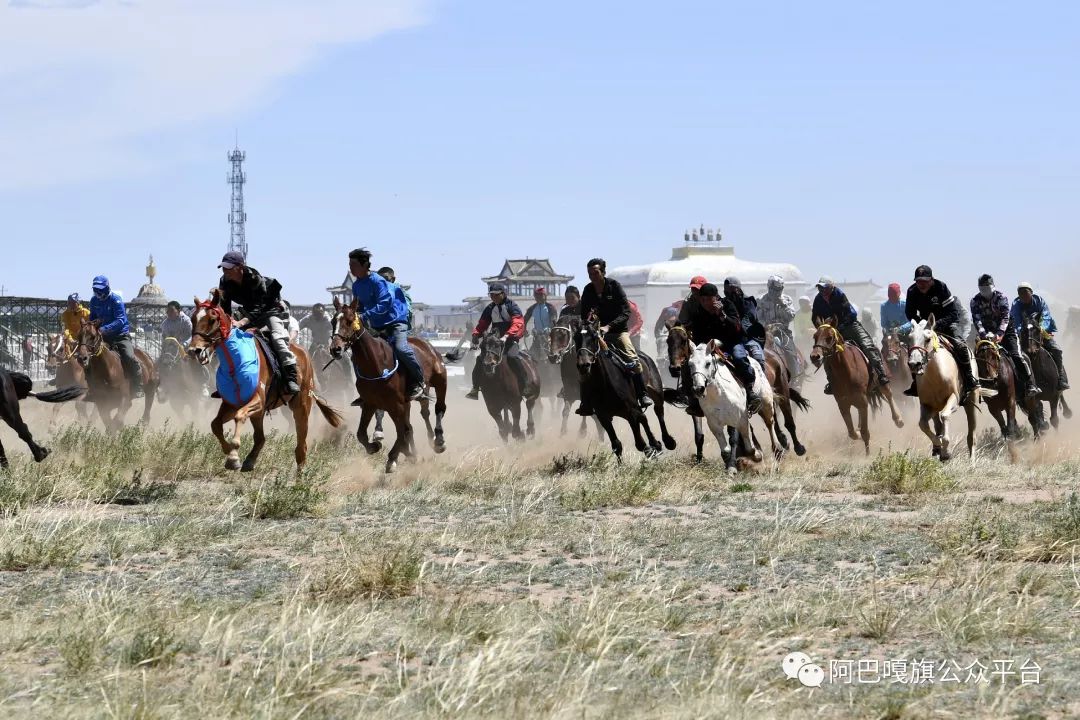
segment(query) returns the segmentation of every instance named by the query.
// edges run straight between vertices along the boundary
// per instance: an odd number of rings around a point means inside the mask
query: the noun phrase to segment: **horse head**
[[[159,362],[159,367],[163,369],[171,368],[178,364],[184,357],[185,350],[182,344],[174,338],[169,337],[162,340],[161,351]]]
[[[674,325],[669,328],[667,339],[667,350],[669,362],[669,370],[672,376],[678,376],[679,370],[689,359],[693,351],[693,346],[690,332],[684,327],[680,325]]]
[[[351,303],[345,304],[335,297],[334,302],[335,313],[331,322],[333,333],[329,350],[332,356],[336,359],[341,357],[345,349],[351,346],[354,341],[363,334],[364,328],[363,323],[358,312],[358,301],[354,299]]]
[[[580,328],[580,320],[575,316],[569,315],[560,319],[548,332],[548,361],[553,364],[560,364],[567,353],[574,345],[574,335]]]
[[[599,353],[605,346],[599,331],[599,319],[593,311],[589,317],[582,322],[577,341],[577,366],[579,371],[583,376],[590,371]]]
[[[940,347],[940,342],[934,328],[936,321],[932,312],[926,320],[912,321],[912,329],[910,333],[910,345],[908,361],[909,368],[913,376],[924,374],[931,353]]]
[[[100,320],[91,321],[84,319],[80,323],[80,328],[77,338],[77,345],[75,349],[75,356],[80,365],[85,369],[89,366],[91,359],[101,354],[104,349],[104,342],[100,332]]]
[[[66,350],[66,345],[63,334],[49,334],[47,337],[48,342],[47,344],[46,367],[50,369],[56,368],[67,359],[62,356],[67,355]]]
[[[1035,356],[1043,346],[1042,317],[1041,313],[1033,313],[1026,316],[1024,325],[1020,330],[1020,339],[1024,350],[1030,358]]]
[[[995,381],[999,379],[1001,364],[1001,347],[992,339],[979,339],[976,344],[975,356],[979,375],[984,378]]]
[[[691,381],[691,387],[694,394],[699,397],[703,397],[708,386],[713,383],[716,370],[717,363],[722,362],[720,358],[721,345],[715,340],[711,340],[706,344],[693,345],[686,361],[689,366]]]
[[[195,305],[191,319],[193,328],[191,341],[186,351],[203,365],[209,365],[214,349],[225,341],[232,329],[232,321],[221,306],[221,291],[216,288],[211,291],[210,297],[204,301],[195,296]]]
[[[480,346],[480,355],[477,362],[481,363],[484,372],[489,375],[494,375],[497,369],[503,362],[505,351],[505,343],[502,341],[501,336],[493,327],[482,335]]]
[[[813,347],[809,358],[816,368],[820,368],[824,359],[836,353],[844,351],[845,343],[837,328],[836,317],[824,318],[813,317],[813,322],[816,328],[813,340]]]
[[[894,367],[906,357],[907,350],[904,344],[901,340],[897,329],[894,329],[885,334],[884,341],[886,351],[884,360]]]

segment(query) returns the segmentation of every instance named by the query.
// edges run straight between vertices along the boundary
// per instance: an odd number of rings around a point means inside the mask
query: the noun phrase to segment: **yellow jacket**
[[[77,337],[80,329],[82,320],[89,318],[90,313],[89,309],[80,304],[76,310],[65,309],[61,316],[61,321],[65,336],[73,340]]]

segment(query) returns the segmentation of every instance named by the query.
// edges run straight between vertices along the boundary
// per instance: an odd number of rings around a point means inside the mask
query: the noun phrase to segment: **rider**
[[[569,285],[564,292],[564,298],[565,304],[559,313],[559,318],[566,316],[580,316],[580,292],[577,287],[573,285]]]
[[[1052,358],[1058,370],[1059,378],[1057,390],[1062,391],[1070,388],[1063,362],[1063,355],[1062,350],[1054,338],[1053,333],[1057,332],[1057,326],[1051,314],[1050,308],[1040,296],[1033,293],[1032,285],[1027,282],[1021,282],[1018,286],[1018,297],[1012,302],[1011,313],[1012,322],[1018,333],[1027,321],[1028,316],[1035,314],[1040,316],[1043,336],[1042,346]]]
[[[628,302],[630,310],[630,318],[628,322],[628,333],[632,344],[636,352],[640,352],[640,334],[644,324],[644,320],[636,303],[628,298]]]
[[[533,344],[534,348],[540,338],[546,338],[558,315],[555,306],[547,300],[547,292],[545,287],[537,287],[534,291],[533,295],[535,303],[526,310],[523,321],[525,328],[525,334],[528,335],[530,318],[533,322],[532,331],[534,338]]]
[[[704,276],[695,276],[691,278],[689,285],[690,292],[681,305],[677,319],[678,324],[686,325],[689,320],[691,313],[695,311],[699,306],[698,295],[699,297],[700,288],[708,282]]]
[[[287,395],[294,395],[300,392],[296,358],[289,346],[290,334],[288,310],[281,297],[282,284],[274,278],[263,276],[254,268],[247,266],[243,252],[229,251],[223,257],[218,267],[224,271],[218,285],[221,292],[221,306],[225,313],[231,315],[234,303],[242,309],[246,317],[239,319],[236,325],[239,329],[264,330],[268,332],[270,344],[280,365]]]
[[[581,304],[581,317],[587,321],[595,311],[600,324],[600,333],[609,346],[613,348],[623,362],[634,365],[631,375],[639,405],[643,410],[652,404],[646,392],[642,365],[629,337],[628,326],[630,311],[628,299],[620,283],[613,279],[606,278],[606,261],[601,258],[593,258],[586,264],[590,281],[583,293]],[[582,400],[575,412],[581,416],[593,415],[593,409],[585,398],[586,393],[581,392]]]
[[[160,330],[162,341],[162,356],[164,353],[165,341],[171,339],[178,344],[182,352],[186,352],[192,337],[192,323],[189,317],[183,313],[179,302],[172,300],[166,305],[166,318],[161,322]],[[209,368],[201,364],[195,364],[199,369],[203,382],[202,395],[209,396]]]
[[[500,336],[503,343],[504,356],[517,379],[524,395],[528,395],[535,391],[521,357],[518,342],[524,335],[525,322],[519,306],[507,296],[505,286],[500,283],[495,283],[489,286],[489,297],[491,301],[484,310],[472,333],[472,345],[474,349],[478,346],[481,338],[489,327],[493,328]],[[472,369],[472,388],[465,396],[470,399],[478,399],[481,374],[485,371],[478,360]]]
[[[970,301],[970,309],[978,340],[991,339],[1004,349],[1012,359],[1020,380],[1027,389],[1025,394],[1030,397],[1040,394],[1041,390],[1037,386],[1028,360],[1020,350],[1017,329],[1012,322],[1009,302],[1006,294],[994,288],[994,279],[988,274],[983,274],[978,279],[978,292]]]
[[[894,330],[898,331],[900,335],[905,336],[909,334],[911,329],[911,324],[905,313],[906,302],[901,299],[901,285],[896,282],[889,284],[887,291],[888,299],[880,304],[879,317],[883,335],[887,335]]]
[[[67,306],[61,315],[61,322],[63,334],[65,338],[73,342],[77,341],[77,337],[79,333],[82,321],[89,319],[90,312],[88,308],[81,304],[78,293],[71,293],[67,299]]]
[[[761,346],[748,337],[736,304],[728,297],[721,297],[718,287],[711,283],[706,283],[699,289],[698,307],[691,312],[690,322],[685,326],[692,335],[694,344],[706,343],[712,340],[718,341],[730,357],[735,376],[741,381],[746,391],[746,409],[749,414],[755,413],[760,405],[760,397],[754,390],[756,373],[748,358],[753,357],[762,363]],[[691,392],[690,399],[692,408],[698,402]]]
[[[393,268],[385,265],[376,272],[395,286],[394,291],[399,300],[406,303],[408,310],[408,315],[407,326],[410,334],[414,324],[413,302],[410,296],[403,286],[396,283],[396,274]]]
[[[790,326],[791,322],[796,318],[796,313],[791,297],[783,292],[785,285],[784,279],[778,275],[771,275],[767,281],[767,291],[758,302],[758,317],[764,325],[774,327],[774,343],[782,352],[791,375],[796,376],[800,370],[798,363],[798,356]]]
[[[300,330],[308,329],[311,336],[311,341],[308,348],[309,355],[313,355],[317,346],[329,349],[333,332],[331,317],[326,314],[325,306],[321,303],[317,303],[312,306],[312,312],[300,321],[299,326]]]
[[[877,382],[880,386],[888,386],[889,379],[882,362],[882,356],[864,327],[859,321],[855,310],[846,296],[830,277],[822,276],[816,285],[818,293],[814,300],[812,312],[819,322],[825,322],[830,318],[835,317],[837,330],[843,339],[856,345],[862,350],[868,361]],[[823,392],[827,395],[832,395],[831,380],[828,363],[825,363],[827,382]]]
[[[933,277],[932,269],[926,265],[919,265],[914,273],[915,281],[907,290],[905,309],[905,315],[910,320],[927,320],[932,313],[935,319],[934,332],[949,339],[952,346],[952,353],[957,363],[964,386],[960,402],[962,406],[970,394],[981,387],[974,370],[974,364],[970,349],[963,337],[961,325],[960,304],[949,290],[945,283]],[[906,395],[918,397],[916,380],[914,377],[910,388],[903,393]]]
[[[398,363],[407,375],[406,394],[410,401],[419,399],[425,394],[424,373],[408,340],[409,309],[403,291],[398,285],[389,281],[383,276],[371,270],[371,252],[364,248],[358,248],[348,253],[350,273],[355,277],[352,292],[358,306],[357,312],[364,325],[390,342]],[[359,399],[352,404],[361,404]]]
[[[109,281],[105,276],[99,275],[94,278],[92,283],[93,295],[90,302],[89,321],[100,321],[100,333],[107,346],[119,354],[124,374],[129,378],[134,399],[144,397],[142,379],[142,368],[136,357],[130,335],[130,327],[124,302],[119,295],[111,291]]]

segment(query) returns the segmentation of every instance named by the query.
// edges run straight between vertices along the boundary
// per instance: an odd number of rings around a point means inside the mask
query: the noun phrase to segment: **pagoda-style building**
[[[165,306],[169,300],[164,290],[154,282],[157,272],[152,255],[150,255],[148,264],[145,269],[146,275],[149,281],[141,286],[138,294],[130,303],[135,304],[154,306]]]
[[[533,293],[539,287],[543,287],[547,290],[548,300],[557,308],[561,308],[566,288],[574,276],[561,275],[554,270],[549,259],[507,259],[498,275],[480,278],[488,286],[494,283],[501,283],[507,287],[508,296],[524,309],[535,303]],[[464,298],[464,302],[482,310],[489,300],[484,296]]]

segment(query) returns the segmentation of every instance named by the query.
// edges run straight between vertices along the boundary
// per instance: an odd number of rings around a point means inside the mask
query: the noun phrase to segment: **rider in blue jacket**
[[[136,357],[130,335],[130,326],[124,302],[116,293],[112,292],[107,276],[99,275],[94,278],[92,284],[93,294],[89,306],[90,312],[89,321],[100,321],[99,330],[107,346],[119,354],[124,373],[131,384],[133,397],[139,398],[144,396],[141,367]]]
[[[1070,387],[1068,382],[1065,368],[1063,364],[1063,352],[1053,336],[1058,329],[1049,307],[1039,295],[1033,293],[1032,285],[1027,282],[1020,282],[1017,292],[1018,297],[1013,301],[1010,312],[1012,323],[1019,335],[1023,332],[1029,316],[1038,316],[1043,334],[1042,346],[1052,358],[1057,366],[1059,375],[1058,390],[1066,390]]]

